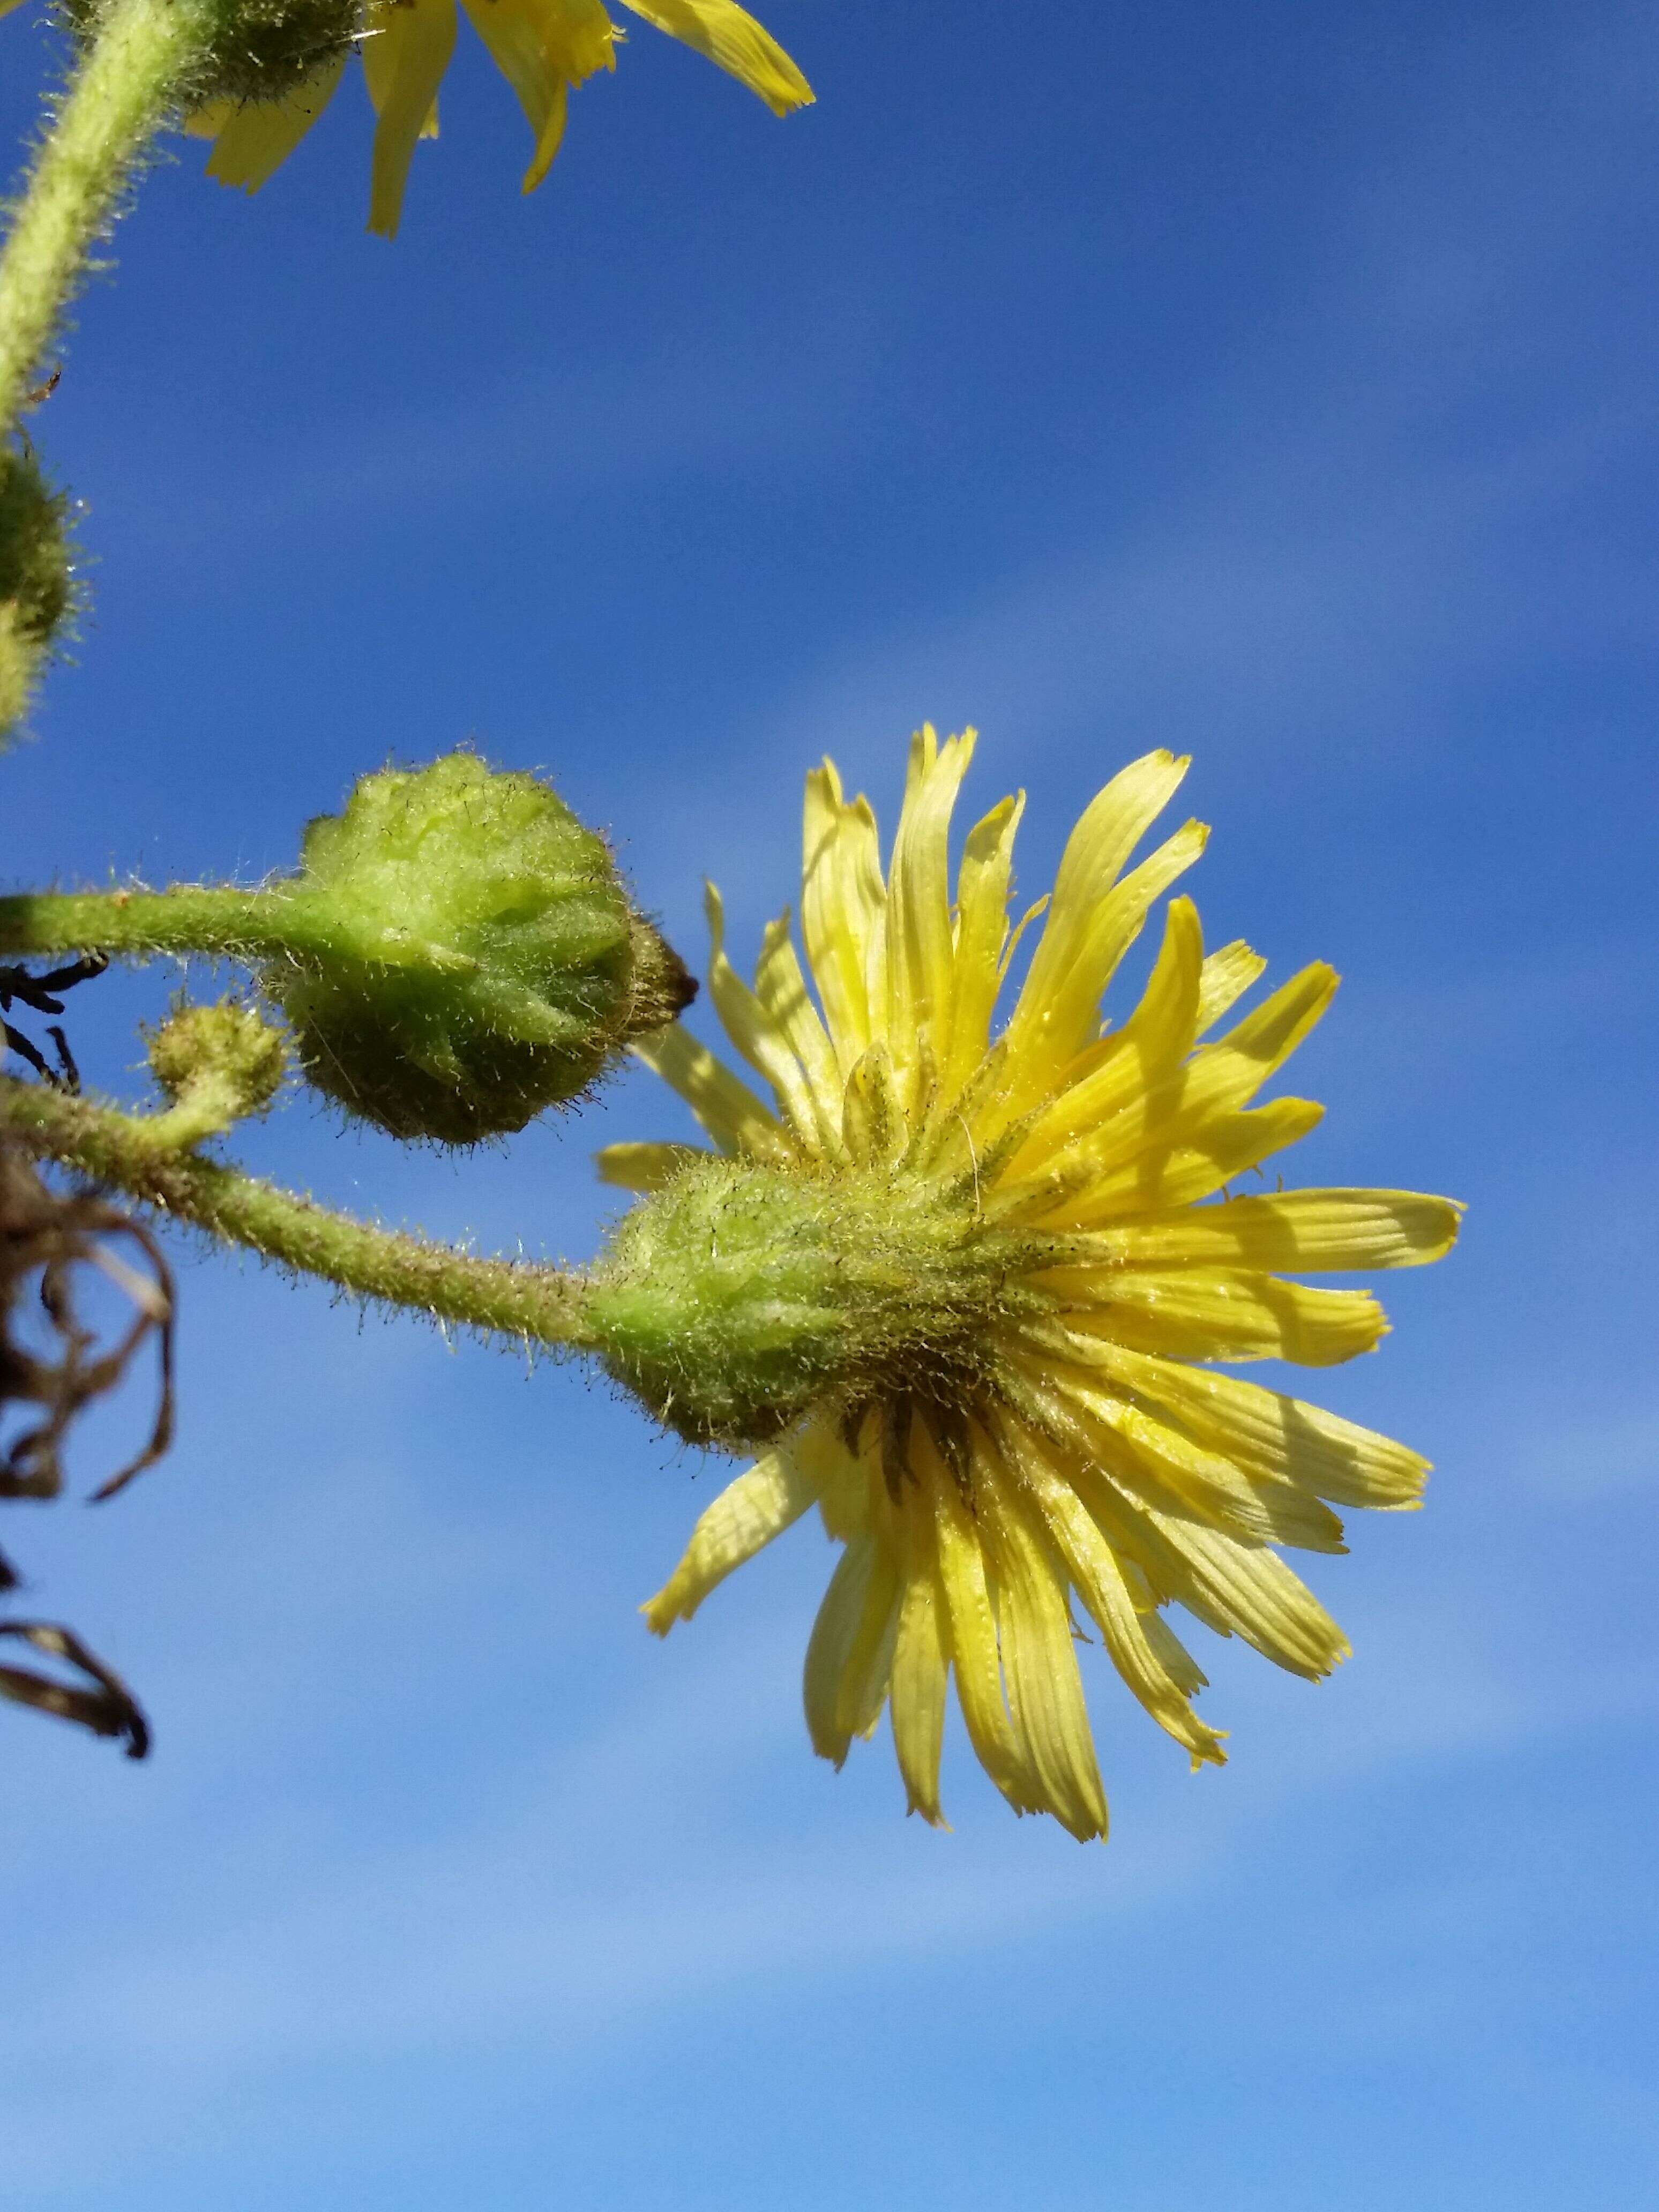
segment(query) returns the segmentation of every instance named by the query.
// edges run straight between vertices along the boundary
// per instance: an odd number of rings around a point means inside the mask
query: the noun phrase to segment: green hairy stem
[[[583,1319],[583,1279],[544,1266],[471,1256],[417,1237],[374,1227],[227,1166],[169,1148],[167,1115],[135,1116],[44,1086],[0,1079],[0,1132],[38,1158],[56,1162],[119,1189],[146,1206],[295,1271],[320,1277],[347,1291],[453,1323],[560,1349],[587,1350],[592,1341]]]
[[[322,929],[299,901],[277,894],[225,887],[188,885],[161,892],[23,894],[0,898],[0,952],[14,955],[100,951],[129,958],[165,955],[263,958],[331,949],[335,933]]]
[[[140,149],[163,119],[210,35],[210,21],[200,0],[117,0],[71,82],[39,154],[0,260],[0,435],[15,428],[58,319]]]

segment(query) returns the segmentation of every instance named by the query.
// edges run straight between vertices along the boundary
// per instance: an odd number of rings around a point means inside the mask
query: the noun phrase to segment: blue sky
[[[1453,1261],[1384,1285],[1396,1333],[1316,1395],[1434,1457],[1427,1511],[1357,1522],[1352,1556],[1311,1565],[1357,1656],[1316,1691],[1231,1646],[1204,1648],[1233,1763],[1198,1777],[1097,1668],[1090,1686],[1115,1832],[1102,1849],[1008,1814],[957,1739],[947,1747],[948,1837],[910,1823],[884,1741],[834,1775],[807,1751],[798,1666],[830,1554],[804,1526],[660,1646],[636,1618],[719,1478],[580,1376],[356,1315],[236,1261],[182,1250],[184,1431],[172,1460],[108,1510],[15,1510],[4,1532],[37,1589],[143,1687],[159,1741],[146,1767],[21,1714],[8,1719],[0,2139],[18,2212],[598,2207],[1110,2206],[1117,2212],[1631,2208],[1653,2162],[1655,1344],[1656,557],[1659,25],[1636,5],[1125,3],[1015,16],[983,1],[773,0],[820,105],[786,123],[640,25],[615,76],[584,89],[550,184],[521,202],[522,125],[468,32],[394,246],[366,238],[367,104],[350,83],[290,167],[251,203],[204,183],[191,144],[147,180],[36,433],[86,504],[97,611],[5,776],[11,880],[258,877],[363,769],[474,740],[502,764],[540,767],[617,842],[642,897],[698,956],[702,874],[720,880],[743,950],[794,890],[800,775],[825,747],[890,820],[910,727],[978,723],[977,795],[1029,788],[1020,885],[1044,889],[1069,821],[1115,767],[1154,743],[1192,750],[1191,805],[1217,829],[1194,884],[1212,940],[1246,933],[1279,969],[1326,956],[1346,981],[1294,1081],[1331,1109],[1295,1178],[1449,1190],[1472,1208]],[[611,1137],[683,1133],[675,1103],[636,1074],[586,1114],[459,1163],[349,1133],[301,1098],[243,1144],[263,1170],[435,1231],[582,1259],[610,1210],[587,1157]],[[74,1041],[98,1082],[132,1096],[132,1029],[174,979],[116,976],[75,1003]],[[13,16],[0,111],[11,143],[25,126],[50,41]],[[135,1405],[86,1441],[83,1487],[141,1416]]]

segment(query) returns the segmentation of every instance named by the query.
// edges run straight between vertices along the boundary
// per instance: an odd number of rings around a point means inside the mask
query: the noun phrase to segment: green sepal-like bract
[[[49,485],[26,441],[0,446],[0,738],[23,717],[43,663],[75,608],[77,589],[68,525],[68,499]]]
[[[185,88],[191,100],[274,101],[292,91],[313,71],[363,33],[368,13],[364,0],[176,0],[176,4],[189,6],[200,20],[199,51]],[[111,13],[111,0],[58,0],[71,32],[83,46],[92,43]]]
[[[912,1395],[955,1407],[998,1389],[998,1324],[1045,1302],[1025,1279],[1054,1241],[984,1224],[968,1195],[899,1172],[829,1176],[752,1161],[694,1158],[680,1174],[626,1214],[584,1287],[582,1316],[589,1340],[610,1372],[665,1425],[694,1444],[748,1450],[792,1426],[808,1409],[837,1406],[850,1419],[862,1405]]]
[[[463,1145],[520,1128],[543,1108],[570,1101],[592,1085],[630,1036],[663,1026],[688,1002],[696,987],[653,928],[632,909],[606,845],[544,783],[526,774],[497,772],[465,751],[416,771],[387,770],[361,781],[340,816],[317,817],[306,830],[300,874],[267,891],[265,936],[284,939],[284,953],[264,963],[263,985],[287,1015],[308,1079],[349,1110],[397,1135]]]

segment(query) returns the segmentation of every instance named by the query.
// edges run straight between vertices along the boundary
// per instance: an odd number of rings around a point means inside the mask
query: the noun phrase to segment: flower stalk
[[[167,1115],[131,1115],[46,1086],[0,1079],[0,1130],[33,1156],[75,1170],[157,1212],[294,1271],[325,1279],[348,1292],[427,1315],[433,1319],[561,1350],[588,1350],[592,1343],[583,1317],[584,1285],[580,1277],[542,1265],[477,1257],[418,1237],[374,1226],[178,1146]]]
[[[0,434],[14,429],[24,408],[40,361],[96,237],[108,219],[137,155],[168,112],[212,36],[212,18],[201,0],[115,0],[74,77],[42,144],[0,259]]]
[[[287,891],[248,890],[228,886],[185,885],[158,892],[126,890],[58,894],[27,893],[0,898],[0,951],[17,956],[99,951],[125,959],[166,956],[257,959],[303,957],[331,950],[338,932]]]

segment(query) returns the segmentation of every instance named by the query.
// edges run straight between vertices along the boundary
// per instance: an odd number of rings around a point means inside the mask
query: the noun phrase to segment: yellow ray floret
[[[1223,1761],[1222,1738],[1192,1710],[1205,1678],[1164,1618],[1173,1605],[1305,1677],[1324,1675],[1348,1650],[1340,1632],[1279,1553],[1345,1549],[1334,1505],[1399,1510],[1417,1504],[1428,1463],[1391,1439],[1213,1365],[1269,1358],[1324,1367],[1374,1347],[1387,1326],[1370,1292],[1286,1278],[1425,1264],[1451,1248],[1460,1209],[1448,1200],[1395,1191],[1315,1189],[1234,1195],[1229,1185],[1313,1126],[1316,1106],[1259,1096],[1325,1012],[1338,979],[1316,963],[1216,1034],[1264,964],[1243,944],[1206,955],[1195,907],[1173,897],[1146,990],[1120,1027],[1102,1024],[1101,997],[1157,902],[1201,852],[1206,831],[1190,823],[1134,866],[1134,851],[1181,783],[1187,763],[1158,751],[1122,770],[1087,810],[1070,840],[1006,1028],[993,1040],[993,1012],[1011,959],[1012,848],[1024,800],[1006,799],[966,835],[953,893],[948,854],[953,811],[975,739],[915,738],[899,826],[884,871],[874,815],[826,763],[806,779],[799,961],[786,915],[768,931],[752,988],[726,957],[720,900],[710,891],[711,996],[727,1034],[766,1091],[760,1096],[678,1026],[647,1041],[641,1055],[687,1102],[719,1157],[797,1176],[807,1210],[877,1177],[896,1214],[920,1197],[1024,1256],[950,1362],[827,1395],[708,1509],[677,1571],[644,1610],[657,1633],[690,1618],[715,1585],[815,1505],[842,1553],[808,1644],[805,1698],[813,1747],[838,1764],[887,1710],[910,1809],[940,1823],[939,1764],[950,1682],[978,1759],[1017,1810],[1049,1812],[1079,1838],[1104,1835],[1107,1818],[1077,1655],[1085,1622],[1141,1705],[1199,1763]],[[600,1156],[605,1179],[639,1192],[668,1193],[707,1156],[681,1144],[625,1144]]]
[[[528,193],[544,179],[563,137],[569,92],[601,70],[614,69],[618,32],[600,0],[462,0],[466,15],[518,99],[532,132],[532,155],[521,186]],[[369,229],[389,238],[397,231],[410,164],[418,139],[437,137],[437,94],[458,36],[456,0],[374,0],[360,45],[367,86],[375,113]],[[215,143],[207,173],[225,185],[256,191],[295,148],[335,92],[345,64],[343,54],[331,57],[286,97],[270,102],[214,102],[191,117],[186,129]],[[804,75],[769,33],[732,0],[623,0],[631,11],[714,62],[783,116],[814,98]]]

